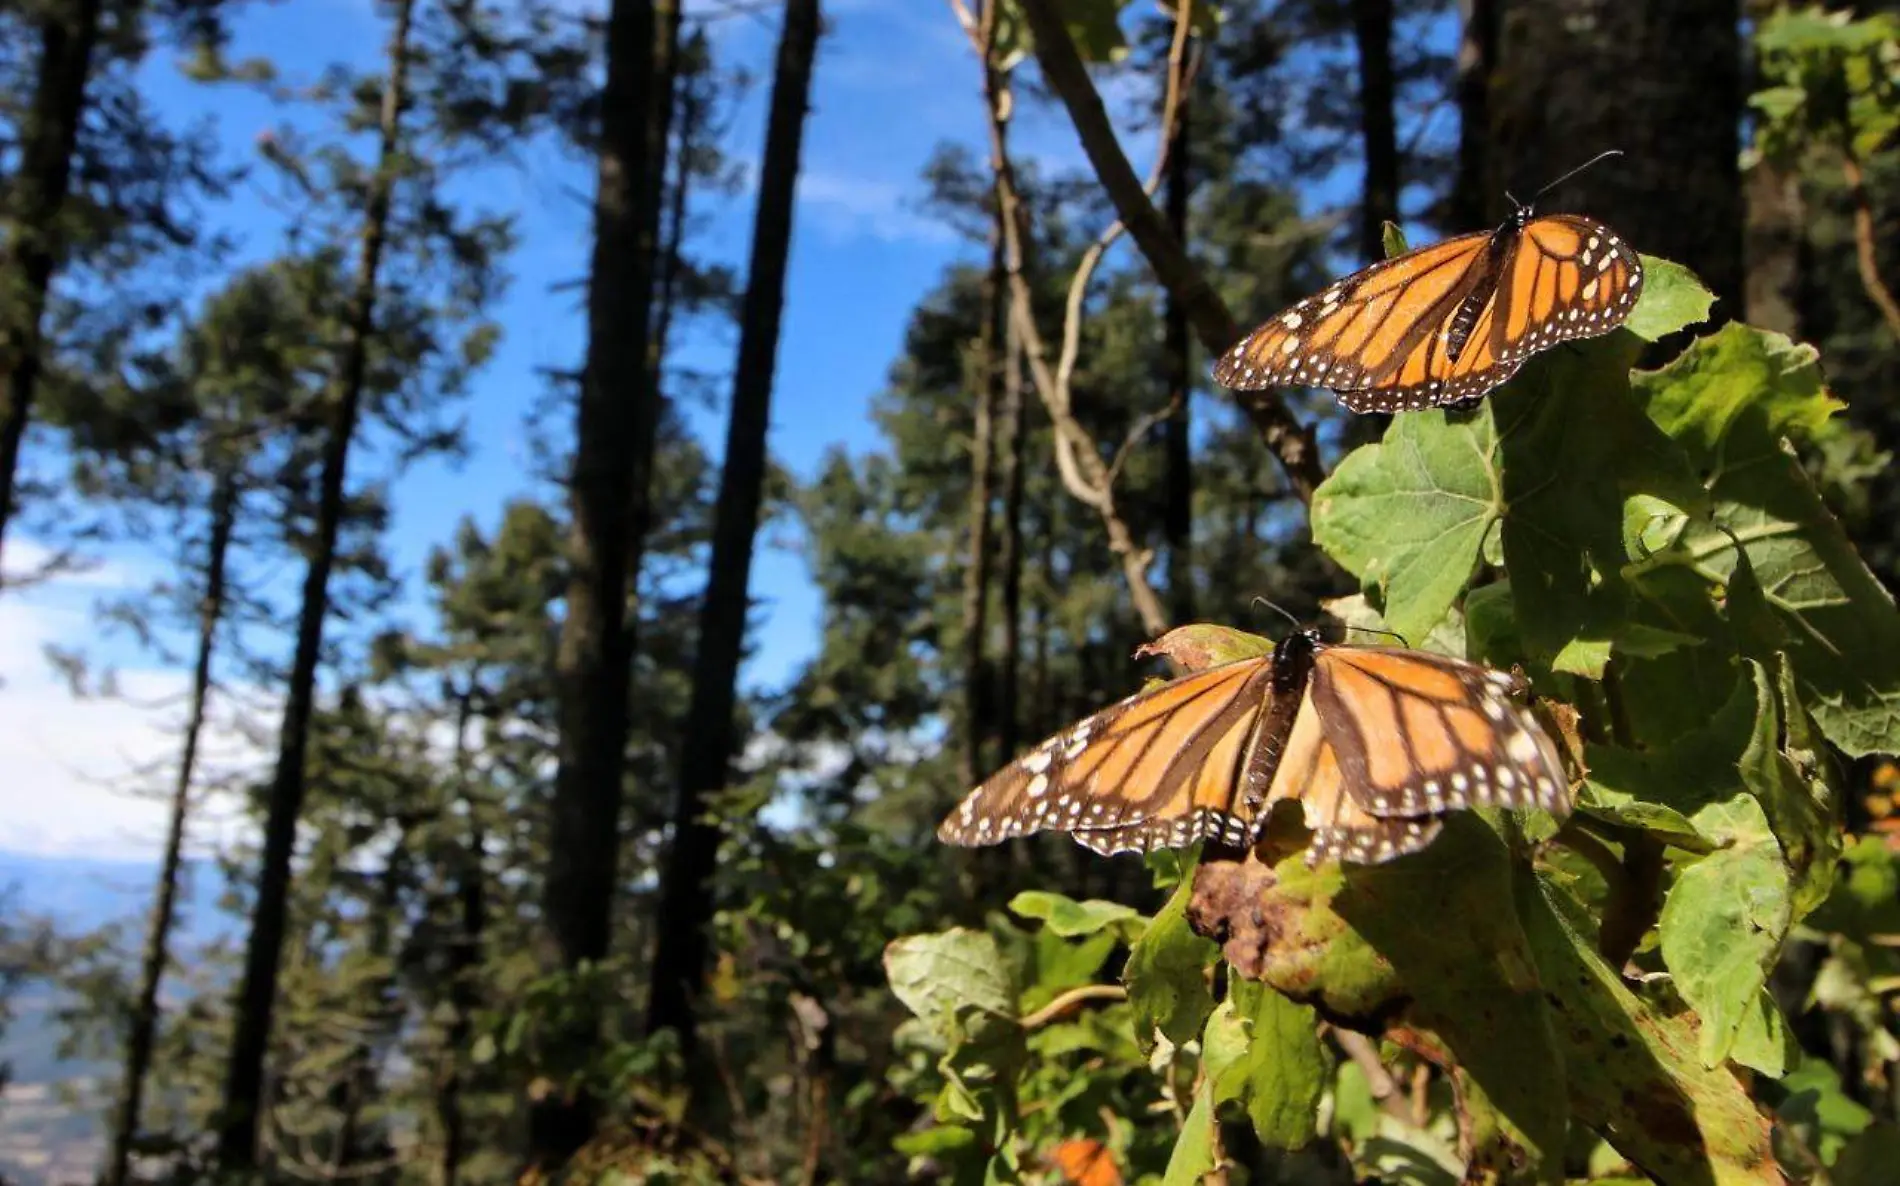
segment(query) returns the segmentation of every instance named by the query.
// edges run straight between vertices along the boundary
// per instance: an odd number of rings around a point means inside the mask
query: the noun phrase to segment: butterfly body
[[[1306,856],[1310,865],[1332,857],[1373,864],[1421,848],[1439,832],[1445,813],[1480,804],[1568,811],[1570,790],[1554,746],[1518,698],[1522,679],[1451,658],[1402,648],[1327,645],[1311,630],[1289,634],[1268,655],[1206,668],[1137,694],[1047,739],[970,792],[939,828],[939,838],[953,844],[984,845],[1039,831],[1062,831],[1101,854],[1182,846],[1204,839],[1242,847],[1256,841],[1275,803],[1300,801],[1314,838]]]
[[[1214,368],[1216,382],[1240,390],[1280,386],[1329,387],[1355,412],[1387,412],[1456,405],[1480,398],[1515,373],[1527,357],[1554,345],[1607,333],[1627,319],[1644,277],[1639,256],[1604,223],[1574,213],[1538,216],[1526,205],[1495,230],[1461,235],[1373,264],[1265,322],[1230,350]]]

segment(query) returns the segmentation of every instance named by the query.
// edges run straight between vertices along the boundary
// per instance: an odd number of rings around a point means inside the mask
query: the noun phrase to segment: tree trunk
[[[1025,476],[1024,462],[1027,432],[1020,356],[1021,342],[1012,320],[1005,330],[1002,359],[1003,476],[1002,537],[1000,547],[1002,636],[997,684],[996,727],[1001,761],[1012,760],[1019,750],[1022,729],[1020,702],[1022,654],[1022,583],[1024,554],[1022,528]]]
[[[986,771],[984,745],[992,731],[993,682],[986,656],[992,551],[992,504],[994,497],[994,426],[1002,369],[997,331],[1006,299],[1003,236],[1000,226],[992,229],[990,266],[984,282],[982,313],[984,319],[971,370],[976,390],[972,442],[972,472],[969,508],[969,539],[962,594],[964,714],[959,776],[964,787],[973,786]]]
[[[460,931],[453,936],[448,962],[451,1015],[444,1040],[445,1058],[435,1103],[443,1134],[436,1186],[458,1186],[461,1164],[467,1153],[467,1138],[460,1100],[479,998],[477,980],[486,921],[486,901],[483,863],[485,840],[479,805],[474,801],[469,764],[468,731],[473,719],[473,682],[458,695],[454,771],[469,822],[469,833],[465,848],[458,854],[455,892],[460,914]]]
[[[1394,110],[1396,96],[1390,43],[1393,19],[1393,0],[1353,0],[1354,32],[1359,64],[1359,96],[1365,173],[1361,208],[1360,253],[1365,263],[1384,259],[1384,223],[1399,221],[1400,165]]]
[[[18,130],[18,169],[7,179],[12,216],[0,254],[0,364],[5,386],[0,391],[0,557],[14,509],[18,463],[43,360],[43,324],[51,281],[64,250],[58,217],[69,192],[72,165],[100,21],[101,0],[76,0],[67,20],[55,5],[43,20],[33,101]]]
[[[1488,150],[1491,120],[1490,93],[1497,62],[1501,0],[1460,0],[1461,30],[1456,66],[1455,90],[1460,116],[1460,126],[1457,165],[1447,222],[1449,230],[1460,233],[1485,228],[1499,221],[1504,182],[1494,172]]]
[[[707,957],[713,900],[712,878],[721,829],[706,817],[709,799],[724,786],[736,745],[734,717],[748,603],[749,570],[760,513],[767,462],[766,443],[801,144],[820,20],[818,0],[788,0],[775,69],[734,377],[732,405],[715,514],[712,552],[700,621],[689,715],[684,732],[694,743],[683,748],[679,794],[673,811],[674,837],[662,874],[647,1031],[674,1030],[691,1066],[697,1042],[697,996]]]
[[[382,96],[378,165],[371,184],[360,242],[356,281],[343,328],[340,359],[329,398],[329,426],[322,457],[317,521],[301,596],[298,626],[275,767],[269,794],[261,864],[227,1070],[219,1130],[218,1159],[225,1172],[245,1173],[257,1164],[264,1064],[269,1039],[284,937],[296,833],[305,792],[305,760],[331,576],[344,509],[347,460],[359,413],[394,181],[399,165],[400,122],[406,102],[408,46],[414,0],[399,0],[390,44],[389,71]]]
[[[1744,248],[1742,190],[1738,168],[1743,97],[1740,0],[1698,0],[1662,5],[1594,3],[1583,7],[1570,0],[1516,0],[1504,16],[1493,102],[1492,152],[1511,165],[1513,190],[1520,199],[1603,150],[1621,149],[1626,155],[1595,168],[1545,199],[1546,210],[1582,210],[1605,221],[1634,247],[1687,265],[1721,298],[1712,315],[1717,322],[1741,314]]]
[[[577,443],[570,482],[572,570],[557,661],[559,760],[551,809],[549,862],[545,882],[545,915],[563,967],[572,970],[607,956],[617,881],[630,671],[636,640],[627,615],[630,591],[651,512],[650,478],[663,401],[648,381],[656,225],[653,146],[667,142],[652,107],[657,44],[654,0],[613,0],[609,9],[588,304],[588,346],[576,418]],[[539,1095],[529,1107],[529,1162],[552,1174],[594,1133],[595,1109],[590,1097],[554,1092]],[[599,1018],[582,1011],[553,1040],[553,1070],[565,1075],[588,1058],[598,1037]]]
[[[650,169],[654,184],[651,210],[656,217],[654,239],[657,265],[653,301],[653,327],[648,345],[648,384],[655,394],[664,391],[662,375],[675,309],[678,279],[681,268],[691,164],[685,153],[672,154],[670,142],[674,111],[679,110],[682,145],[696,132],[705,110],[697,96],[683,93],[679,76],[681,20],[679,0],[656,0],[656,24]],[[670,186],[667,181],[669,167],[675,172]],[[643,550],[641,541],[635,541],[636,552]]]
[[[1168,556],[1169,615],[1176,624],[1193,621],[1194,611],[1191,546],[1193,481],[1190,435],[1193,381],[1191,371],[1191,348],[1186,307],[1171,290],[1166,290],[1164,313],[1164,348],[1165,382],[1171,414],[1164,424],[1165,466],[1163,524]],[[1189,211],[1192,182],[1191,155],[1191,87],[1182,88],[1167,150],[1166,213],[1170,230],[1181,243],[1189,243]]]
[[[1753,166],[1745,180],[1747,267],[1744,317],[1752,325],[1797,337],[1801,335],[1800,313],[1802,302],[1803,257],[1806,243],[1806,214],[1797,176],[1762,160]]]
[[[234,467],[219,473],[212,497],[197,647],[184,740],[172,798],[170,820],[142,959],[139,995],[129,1020],[123,1080],[116,1104],[111,1147],[101,1180],[104,1186],[123,1186],[128,1180],[132,1148],[138,1132],[146,1077],[149,1073],[159,1020],[158,992],[169,960],[169,936],[173,924],[185,833],[199,749],[206,718],[217,630],[225,608],[226,563],[239,503],[239,489]]]

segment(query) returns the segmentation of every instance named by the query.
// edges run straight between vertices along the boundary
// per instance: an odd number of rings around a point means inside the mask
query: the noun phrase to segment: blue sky
[[[946,4],[841,2],[829,5],[806,141],[772,423],[773,455],[804,477],[833,444],[864,448],[872,439],[865,408],[898,350],[908,310],[966,245],[916,209],[921,166],[940,139],[974,139],[981,127],[969,52]],[[489,527],[509,497],[537,492],[527,471],[525,415],[544,387],[538,371],[576,367],[585,345],[579,290],[553,291],[582,277],[589,252],[591,172],[574,154],[542,143],[458,186],[474,203],[517,215],[518,248],[506,263],[513,282],[492,314],[505,331],[500,349],[462,405],[473,455],[457,465],[426,464],[405,475],[394,488],[395,521],[388,542],[400,570],[414,578],[430,548],[446,540],[464,514]],[[270,58],[284,81],[310,80],[334,61],[373,68],[379,63],[388,27],[367,0],[297,0],[249,7],[236,23],[230,56]],[[818,612],[815,594],[782,526],[757,558],[753,589],[766,602],[747,681],[770,686],[785,681],[810,649]],[[251,161],[257,135],[294,113],[240,87],[202,87],[179,78],[171,62],[156,59],[146,71],[146,92],[173,122],[213,117],[229,161]],[[721,67],[748,66],[756,80],[731,122],[725,148],[740,163],[757,161],[777,27],[776,15],[751,12],[711,19]],[[262,258],[280,248],[284,222],[267,190],[255,180],[242,185],[215,214],[241,240],[243,257]],[[750,234],[750,192],[707,205],[696,254],[742,268]],[[710,372],[728,369],[734,335],[730,327],[703,323],[684,334],[677,359]],[[715,457],[723,436],[723,408],[683,401],[688,420]],[[716,12],[714,5],[691,4],[689,13]]]
[[[974,59],[948,4],[937,0],[829,0],[805,142],[770,439],[773,456],[801,477],[811,476],[828,448],[874,448],[868,406],[897,355],[909,313],[951,263],[982,252],[921,211],[923,165],[940,143],[954,140],[980,148],[984,126]],[[98,570],[0,597],[0,767],[11,772],[0,792],[0,851],[150,858],[162,833],[159,804],[126,796],[127,771],[170,768],[183,671],[154,668],[152,659],[101,632],[90,611],[95,599],[142,589],[168,562],[163,552],[123,547],[105,555]],[[517,217],[518,248],[506,263],[513,281],[492,315],[505,331],[499,351],[457,410],[467,418],[471,455],[459,464],[428,463],[408,471],[392,489],[394,521],[386,542],[420,621],[422,562],[465,515],[489,529],[510,497],[551,495],[528,471],[526,418],[545,389],[542,370],[576,368],[585,345],[578,288],[590,247],[591,172],[575,154],[544,143],[461,182],[456,196]],[[370,0],[290,0],[248,5],[234,22],[231,58],[269,58],[285,83],[312,82],[332,63],[378,68],[389,29]],[[756,652],[742,678],[754,688],[782,687],[814,649],[821,609],[800,553],[795,524],[780,521],[765,536],[753,572]],[[157,53],[144,67],[139,86],[174,128],[209,120],[228,164],[254,163],[259,135],[288,121],[326,118],[238,86],[207,87],[183,79],[169,53]],[[756,81],[732,119],[725,148],[739,162],[757,161],[778,27],[777,14],[744,4],[709,23],[720,65],[749,68]],[[285,215],[262,169],[204,213],[238,242],[238,258],[198,279],[208,291],[240,265],[272,257],[284,248]],[[39,656],[48,644],[85,650],[120,669],[124,701],[73,700]],[[1063,114],[1023,102],[1012,135],[1019,152],[1050,169],[1082,165],[1082,156]],[[742,269],[750,236],[751,192],[707,206],[695,253]],[[734,331],[708,321],[682,335],[677,360],[707,372],[729,370]],[[724,435],[724,394],[715,407],[682,401],[690,426],[716,459]],[[25,461],[44,480],[59,480],[61,459],[44,447]],[[1111,108],[1132,112],[1144,98],[1135,83],[1110,86]],[[9,540],[9,569],[28,569],[34,540]],[[353,457],[352,480],[375,477],[378,458]],[[1139,168],[1152,154],[1145,135],[1128,141]],[[702,17],[728,5],[689,0],[688,14]],[[282,565],[283,590],[294,589],[294,566]]]

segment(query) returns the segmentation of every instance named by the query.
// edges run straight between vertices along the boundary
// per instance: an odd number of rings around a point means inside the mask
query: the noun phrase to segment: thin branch
[[[1884,316],[1890,331],[1900,338],[1900,303],[1879,273],[1872,208],[1865,188],[1863,172],[1857,159],[1850,150],[1842,155],[1842,166],[1852,205],[1858,267],[1865,290]]]
[[[1099,180],[1158,278],[1185,309],[1204,348],[1218,358],[1242,335],[1236,320],[1165,223],[1119,145],[1113,127],[1053,0],[1021,0],[1020,8],[1030,28],[1045,82],[1061,97]],[[1310,430],[1298,423],[1278,397],[1267,391],[1240,392],[1236,394],[1303,503],[1325,477]]]
[[[1007,122],[1012,100],[1008,85],[992,59],[994,24],[986,19],[978,25],[975,48],[984,73],[984,90],[990,137],[991,162],[1004,244],[1005,268],[1011,295],[1011,318],[1020,336],[1033,384],[1054,425],[1056,464],[1063,483],[1074,497],[1093,508],[1102,520],[1111,550],[1119,557],[1134,605],[1146,631],[1155,636],[1168,629],[1167,615],[1146,571],[1153,553],[1140,547],[1114,505],[1112,478],[1096,442],[1073,415],[1070,388],[1064,377],[1049,368],[1047,345],[1034,318],[1033,293],[1025,273],[1026,216],[1007,147]],[[1080,300],[1072,283],[1070,319],[1065,323],[1065,336],[1079,332]],[[968,28],[969,11],[951,0],[960,20]]]
[[[1396,1080],[1383,1063],[1371,1039],[1360,1033],[1329,1026],[1331,1037],[1340,1048],[1359,1068],[1367,1081],[1370,1092],[1382,1111],[1409,1127],[1413,1127],[1413,1117],[1405,1095]]]
[[[1034,1030],[1063,1019],[1084,1005],[1093,1002],[1113,1003],[1127,1000],[1127,990],[1121,985],[1100,984],[1077,987],[1059,995],[1042,1008],[1020,1020],[1020,1027],[1025,1030]]]

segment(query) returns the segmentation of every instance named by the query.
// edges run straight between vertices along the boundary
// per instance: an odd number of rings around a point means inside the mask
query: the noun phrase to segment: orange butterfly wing
[[[1081,1137],[1063,1141],[1052,1150],[1051,1159],[1062,1175],[1063,1181],[1081,1186],[1121,1186],[1124,1180],[1111,1150],[1102,1142],[1093,1138]]]
[[[1346,787],[1366,811],[1380,817],[1418,817],[1483,805],[1517,809],[1539,807],[1561,814],[1570,808],[1569,783],[1555,746],[1530,711],[1516,700],[1525,689],[1521,678],[1445,656],[1398,647],[1327,647],[1317,659],[1311,689],[1313,707],[1338,755]]]
[[[1234,799],[1268,694],[1272,660],[1259,657],[1187,675],[1138,694],[1045,740],[970,792],[938,829],[939,840],[956,845],[985,845],[1045,830],[1069,832],[1086,847],[1105,854],[1188,844],[1214,837],[1236,844],[1249,843],[1253,828]]]
[[[1475,400],[1512,376],[1526,358],[1550,346],[1607,332],[1626,320],[1643,281],[1640,260],[1606,225],[1583,216],[1563,214],[1514,222],[1497,231],[1464,235],[1375,264],[1295,306],[1253,331],[1216,365],[1215,379],[1240,390],[1282,385],[1331,387],[1354,412],[1407,410]]]

